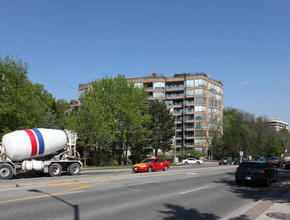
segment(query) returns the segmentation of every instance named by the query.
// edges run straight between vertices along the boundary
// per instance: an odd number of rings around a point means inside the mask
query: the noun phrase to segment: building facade
[[[270,119],[269,121],[268,119],[268,124],[270,127],[272,129],[276,131],[281,131],[283,129],[288,129],[288,123],[274,119]]]
[[[152,76],[148,76],[135,78],[129,78],[128,80],[135,83],[136,86],[145,86],[151,100],[155,99],[164,101],[167,106],[171,111],[175,118],[175,134],[174,147],[178,150],[188,150],[192,148],[207,156],[210,154],[210,147],[213,136],[220,136],[223,132],[223,84],[218,80],[211,79],[210,76],[203,73],[192,73],[176,74],[171,77],[160,76],[156,73],[152,73]]]
[[[179,150],[188,150],[192,148],[209,157],[212,137],[221,135],[223,132],[223,85],[220,80],[211,79],[210,76],[203,73],[192,73],[176,74],[170,77],[160,76],[156,73],[152,73],[152,76],[147,76],[127,79],[139,87],[144,86],[149,94],[149,99],[152,100],[156,99],[164,101],[167,106],[171,111],[175,118],[175,135],[173,143],[173,147]],[[85,91],[86,91],[90,88],[91,84],[80,84],[78,90],[78,100],[72,100],[72,101],[69,111],[77,109],[80,104]]]

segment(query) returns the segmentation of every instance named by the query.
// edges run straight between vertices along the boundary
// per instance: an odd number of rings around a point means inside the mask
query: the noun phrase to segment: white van
[[[286,162],[290,161],[290,156],[284,158],[284,162]]]

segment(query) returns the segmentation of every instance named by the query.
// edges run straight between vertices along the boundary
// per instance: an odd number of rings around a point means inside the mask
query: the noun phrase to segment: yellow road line
[[[49,197],[49,196],[61,194],[69,192],[74,191],[85,188],[87,187],[96,185],[102,183],[106,182],[106,180],[91,184],[49,184],[46,186],[79,186],[79,187],[71,189],[58,192],[52,193],[48,193],[44,195],[33,196],[29,197],[13,199],[4,201],[0,201],[0,204],[7,203],[11,202],[20,201],[31,199],[45,197]]]
[[[92,184],[48,184],[45,186],[86,186],[84,187],[92,186]]]

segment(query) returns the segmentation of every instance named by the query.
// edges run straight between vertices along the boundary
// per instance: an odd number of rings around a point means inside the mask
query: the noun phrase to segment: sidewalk
[[[270,195],[268,199],[257,201],[259,202],[252,203],[248,205],[246,209],[237,210],[229,216],[222,218],[223,220],[227,219],[234,220],[273,220],[277,219],[290,220],[290,182],[288,182],[278,190],[274,192]]]
[[[275,199],[269,204],[270,206],[269,208],[265,210],[262,214],[258,216],[257,220],[266,220],[281,219],[290,220],[290,186],[288,185],[289,186],[284,186],[286,187],[285,191],[286,191],[282,197]]]

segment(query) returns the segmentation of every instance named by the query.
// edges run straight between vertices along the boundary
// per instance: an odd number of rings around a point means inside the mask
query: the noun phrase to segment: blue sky
[[[29,78],[32,82],[43,84],[48,92],[52,93],[56,99],[64,98],[69,101],[78,97],[78,85],[102,78],[107,75],[113,77],[120,73],[128,77],[139,77],[149,75],[153,71],[166,76],[171,76],[175,73],[182,73],[203,72],[210,75],[212,79],[221,80],[224,86],[224,107],[231,107],[246,111],[258,116],[264,116],[281,120],[290,123],[289,83],[290,79],[290,0],[145,0],[117,0],[83,0],[42,1],[32,0],[1,0],[0,27],[0,56],[18,57],[29,65]]]

